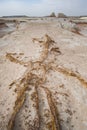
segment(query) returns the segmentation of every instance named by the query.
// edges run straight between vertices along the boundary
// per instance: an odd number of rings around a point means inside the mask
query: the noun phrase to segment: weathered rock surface
[[[0,39],[0,81],[0,130],[83,130],[87,130],[87,70],[87,38],[82,35],[77,34],[60,27],[58,27],[58,21],[47,21],[43,20],[38,22],[32,21],[27,21],[27,24],[22,25],[14,32],[8,35],[7,35]]]

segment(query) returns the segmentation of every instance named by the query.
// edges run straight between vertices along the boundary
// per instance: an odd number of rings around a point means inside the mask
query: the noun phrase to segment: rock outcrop
[[[50,16],[51,17],[56,17],[55,13],[53,11]]]
[[[4,22],[0,22],[0,28],[8,27]]]
[[[58,13],[58,18],[67,18],[67,16],[63,13]]]

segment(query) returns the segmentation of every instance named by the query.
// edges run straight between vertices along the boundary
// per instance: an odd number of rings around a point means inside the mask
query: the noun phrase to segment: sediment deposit
[[[40,19],[35,20],[31,20],[27,19],[24,23],[19,22],[18,26],[15,31],[11,33],[6,35],[0,39],[0,130],[83,130],[87,130],[87,70],[87,39],[86,34],[82,29],[82,24],[77,24],[74,20],[70,21],[70,20],[65,21],[57,20],[57,18],[46,18]],[[72,31],[72,27],[75,30],[77,26],[79,33]],[[87,27],[85,23],[86,29]]]

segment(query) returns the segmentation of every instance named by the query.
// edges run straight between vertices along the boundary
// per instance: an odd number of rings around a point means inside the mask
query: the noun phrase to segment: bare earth
[[[61,20],[46,18],[41,19],[39,18],[35,20],[22,19],[26,22],[21,22],[18,27],[14,32],[5,35],[4,37],[0,38],[0,130],[87,130],[87,24],[77,24],[80,30],[72,30],[73,23],[68,20],[65,21],[60,19]]]

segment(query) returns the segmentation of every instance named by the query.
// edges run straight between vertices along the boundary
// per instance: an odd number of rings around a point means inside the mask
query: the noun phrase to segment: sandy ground
[[[45,18],[45,19],[30,20],[26,20],[26,22],[20,24],[18,28],[13,32],[4,36],[4,37],[0,38],[0,130],[83,130],[87,130],[87,29],[87,24],[84,28],[82,25],[78,25],[80,29],[81,34],[72,32],[72,30],[64,26],[69,25],[69,26],[73,25],[69,21],[62,22],[61,20],[53,19],[49,19]]]

